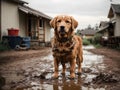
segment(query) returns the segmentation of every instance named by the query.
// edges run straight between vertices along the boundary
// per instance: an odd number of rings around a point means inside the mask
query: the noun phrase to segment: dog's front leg
[[[70,63],[70,78],[75,78],[75,68],[76,60],[71,60]]]
[[[54,71],[53,78],[58,78],[58,71],[59,61],[55,59],[54,60]]]

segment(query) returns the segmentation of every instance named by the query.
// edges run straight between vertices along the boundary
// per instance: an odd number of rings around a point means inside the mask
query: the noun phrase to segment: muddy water
[[[5,90],[105,90],[105,86],[101,86],[93,85],[92,80],[98,73],[105,69],[105,67],[103,63],[103,56],[99,55],[96,55],[87,51],[86,49],[95,48],[90,46],[91,47],[83,47],[84,51],[83,52],[84,56],[84,60],[82,64],[83,73],[79,76],[76,74],[76,78],[73,80],[72,80],[68,77],[70,76],[69,71],[69,63],[67,66],[67,70],[65,75],[61,75],[61,73],[59,73],[59,78],[55,80],[54,81],[51,77],[53,73],[53,60],[52,53],[49,53],[48,55],[37,58],[31,58],[31,60],[26,60],[23,62],[17,62],[13,64],[8,65],[6,68],[8,67],[12,69],[9,70],[12,70],[9,74],[8,71],[4,72],[3,74],[6,79],[7,83],[3,88]],[[59,68],[59,72],[61,72],[62,67],[60,64]],[[76,67],[76,72],[77,74],[77,65]],[[4,70],[4,69],[5,68],[1,69]]]

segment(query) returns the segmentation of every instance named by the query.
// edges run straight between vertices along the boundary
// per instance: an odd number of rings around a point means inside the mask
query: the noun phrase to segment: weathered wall
[[[0,41],[1,39],[1,0],[0,1]]]
[[[116,15],[116,21],[115,30],[115,34],[114,32],[115,36],[120,36],[120,15]]]
[[[49,24],[49,20],[46,20],[45,23],[45,42],[49,42],[51,38],[51,33],[50,35],[51,31],[50,28],[51,30],[51,28]]]
[[[16,3],[12,3],[8,1],[2,0],[1,3],[1,31],[2,29],[1,34],[4,35],[8,35],[7,29],[10,28],[15,28],[19,29],[19,16],[18,7]]]

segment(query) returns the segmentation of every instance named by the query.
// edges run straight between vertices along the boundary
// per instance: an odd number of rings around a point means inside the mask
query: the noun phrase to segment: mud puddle
[[[77,65],[76,68],[76,78],[73,80],[72,81],[69,77],[70,75],[69,70],[69,64],[65,66],[68,66],[67,69],[67,70],[65,75],[62,75],[61,72],[62,67],[60,64],[59,69],[59,78],[57,79],[52,79],[51,77],[53,73],[53,60],[52,53],[47,54],[49,55],[38,57],[40,58],[32,58],[28,60],[24,60],[24,62],[21,62],[13,63],[9,65],[3,66],[3,68],[0,68],[2,73],[1,74],[5,79],[7,83],[1,88],[4,90],[106,90],[107,86],[108,85],[103,84],[97,85],[96,82],[100,82],[101,79],[97,79],[97,77],[100,77],[100,73],[104,71],[105,70],[105,66],[103,62],[103,60],[104,56],[100,55],[97,55],[89,52],[85,49],[95,48],[90,46],[91,47],[84,47],[84,60],[82,64],[82,69],[83,71],[81,75],[77,75]],[[109,76],[108,79],[111,78],[114,80],[116,80],[116,78],[112,76],[108,75]],[[107,76],[104,76],[107,74],[103,74],[103,75],[106,79]],[[8,69],[8,70],[6,69],[7,67]]]

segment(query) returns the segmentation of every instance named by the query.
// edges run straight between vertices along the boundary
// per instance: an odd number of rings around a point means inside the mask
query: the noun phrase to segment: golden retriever
[[[54,71],[53,78],[58,78],[58,71],[59,63],[61,63],[63,68],[62,73],[62,74],[66,74],[65,73],[66,68],[65,63],[70,63],[70,78],[75,78],[75,67],[77,62],[78,68],[78,74],[82,73],[81,72],[81,64],[83,60],[82,44],[82,40],[78,35],[77,37],[74,33],[75,28],[78,26],[78,22],[71,16],[64,15],[60,15],[58,16],[57,16],[50,21],[50,26],[54,28],[54,36],[51,43],[52,43],[52,49],[54,60]]]

